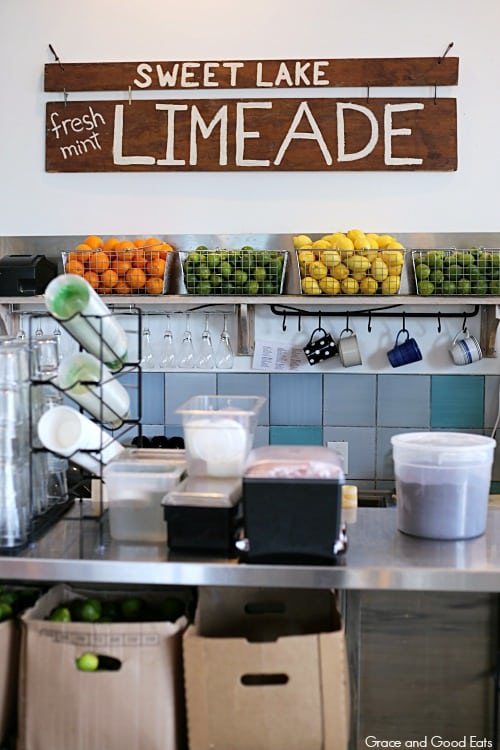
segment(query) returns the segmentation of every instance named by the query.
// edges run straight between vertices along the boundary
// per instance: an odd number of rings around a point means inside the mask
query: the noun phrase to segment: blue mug
[[[394,348],[387,352],[388,359],[392,367],[398,367],[422,360],[422,354],[418,345],[414,338],[410,338],[408,330],[402,328],[397,335]],[[401,343],[398,342],[402,334],[406,334],[406,340]]]

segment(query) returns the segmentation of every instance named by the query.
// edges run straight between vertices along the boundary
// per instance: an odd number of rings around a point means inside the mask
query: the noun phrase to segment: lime
[[[223,281],[220,290],[223,295],[231,295],[236,293],[236,290],[234,284],[230,281]]]
[[[426,253],[425,260],[426,264],[435,269],[437,268],[442,269],[444,262],[444,255],[443,251],[437,250],[433,250]]]
[[[231,277],[233,273],[233,269],[229,261],[222,261],[219,271],[223,278],[227,279],[231,278]]]
[[[233,279],[235,283],[236,284],[241,286],[245,284],[248,279],[248,275],[245,271],[239,270],[235,270],[234,273],[234,277]]]
[[[271,281],[264,281],[261,285],[261,291],[263,295],[273,295],[279,293],[279,289],[276,284]]]
[[[415,268],[415,275],[418,280],[423,280],[427,279],[430,275],[431,271],[430,267],[424,263],[419,263]]]
[[[440,284],[443,282],[444,278],[444,274],[442,270],[440,269],[436,269],[432,271],[431,272],[429,276],[429,280],[435,284]]]
[[[442,284],[442,288],[441,290],[443,295],[453,295],[457,293],[456,285],[457,284],[453,281],[444,280]]]
[[[471,252],[465,251],[460,254],[459,255],[460,260],[459,261],[463,266],[467,266],[471,265],[474,261],[474,257]]]
[[[195,251],[190,253],[187,258],[184,265],[187,266],[197,265],[200,263],[201,259],[200,253]]]
[[[484,295],[489,293],[489,286],[487,280],[479,279],[472,282],[471,290],[473,294],[480,295]]]
[[[240,267],[246,269],[250,269],[254,267],[256,262],[254,254],[250,252],[242,252],[240,260]]]
[[[464,270],[460,266],[455,263],[448,266],[444,276],[450,280],[458,280],[461,276]]]
[[[100,601],[94,598],[77,600],[70,605],[73,619],[85,622],[95,622],[100,619],[102,612],[102,607]]]
[[[120,618],[120,611],[117,603],[113,601],[103,601],[102,603],[101,610],[102,614],[101,615],[100,621],[103,622],[105,617],[108,622],[119,620]]]
[[[489,293],[495,295],[500,295],[500,280],[492,280],[494,281],[490,281],[489,289]]]
[[[176,597],[168,597],[160,603],[160,614],[163,620],[174,622],[185,613],[185,606],[182,600]]]
[[[418,285],[418,291],[420,295],[428,296],[433,294],[435,289],[434,285],[431,281],[427,280],[421,280]]]
[[[268,265],[271,261],[273,258],[272,254],[268,252],[263,252],[259,254],[258,258],[259,258],[258,262],[263,265]]]
[[[244,289],[244,293],[253,295],[258,293],[259,291],[259,282],[254,280],[251,280],[246,282]]]
[[[467,274],[467,277],[471,280],[480,279],[485,272],[485,269],[481,270],[477,265],[473,264],[463,271]]]
[[[212,273],[209,279],[210,283],[211,283],[212,287],[219,287],[222,283],[223,279],[221,275],[220,274]]]
[[[3,602],[1,603],[0,604],[0,621],[4,621],[13,617],[13,612],[12,608],[8,603],[4,602]]]
[[[500,267],[500,251],[495,251],[491,253],[491,259],[492,265],[495,269]]]
[[[75,660],[77,669],[81,671],[92,672],[97,670],[99,666],[99,659],[97,655],[93,653],[84,653],[79,657]]]
[[[120,603],[120,609],[123,619],[130,621],[135,621],[144,617],[146,606],[144,600],[138,597],[126,597]]]
[[[255,280],[261,282],[265,280],[267,275],[267,273],[266,268],[265,268],[261,266],[257,266],[253,271],[253,275]]]
[[[210,282],[211,281],[205,280],[204,281],[200,281],[196,286],[196,292],[194,293],[201,295],[210,295],[212,292],[212,286]]]
[[[202,252],[207,252],[208,250],[208,248],[204,245],[199,245],[194,251],[199,253]]]
[[[469,280],[463,277],[457,281],[457,292],[460,294],[470,294],[471,290],[471,284]]]
[[[197,275],[198,279],[203,280],[208,280],[210,277],[212,273],[211,269],[206,266],[200,266],[197,270]]]
[[[71,613],[68,607],[60,606],[54,609],[49,616],[49,621],[60,622],[71,622],[72,620]]]
[[[213,252],[208,254],[207,259],[207,266],[210,268],[215,268],[221,264],[221,258],[220,254],[216,252]]]

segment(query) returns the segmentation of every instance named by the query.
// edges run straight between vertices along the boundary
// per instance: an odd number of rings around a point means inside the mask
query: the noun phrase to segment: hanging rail
[[[360,317],[367,316],[373,319],[377,317],[394,318],[401,318],[402,312],[386,312],[390,310],[401,307],[401,305],[391,305],[383,307],[371,308],[360,310],[330,310],[325,311],[320,309],[313,311],[296,308],[291,306],[278,304],[279,305],[270,305],[271,312],[276,316],[297,317]],[[460,318],[464,320],[477,316],[480,311],[480,305],[474,305],[473,310],[469,312],[408,312],[404,312],[405,318],[436,318],[440,319],[449,318]]]

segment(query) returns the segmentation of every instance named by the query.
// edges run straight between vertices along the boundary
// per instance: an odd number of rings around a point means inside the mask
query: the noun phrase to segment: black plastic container
[[[57,264],[50,261],[43,255],[9,255],[0,259],[0,296],[34,296],[43,294],[49,282],[57,276]]]
[[[176,505],[164,506],[164,516],[167,523],[167,545],[173,551],[187,551],[201,553],[220,554],[231,557],[237,557],[236,541],[241,534],[242,522],[242,504],[240,502],[232,507],[194,507]]]

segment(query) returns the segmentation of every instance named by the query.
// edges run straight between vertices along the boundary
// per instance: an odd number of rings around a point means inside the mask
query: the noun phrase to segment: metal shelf
[[[208,557],[182,557],[169,554],[166,545],[119,544],[110,538],[106,513],[100,520],[71,518],[60,521],[41,539],[17,554],[0,558],[0,575],[3,580],[51,583],[59,581],[105,585],[149,586],[164,585],[311,588],[330,588],[350,590],[402,590],[500,592],[500,548],[497,543],[500,533],[500,512],[492,507],[489,513],[486,535],[477,539],[443,542],[411,538],[398,531],[396,525],[396,512],[394,508],[360,508],[348,524],[349,547],[343,564],[336,566],[307,566],[238,564],[237,560]]]

